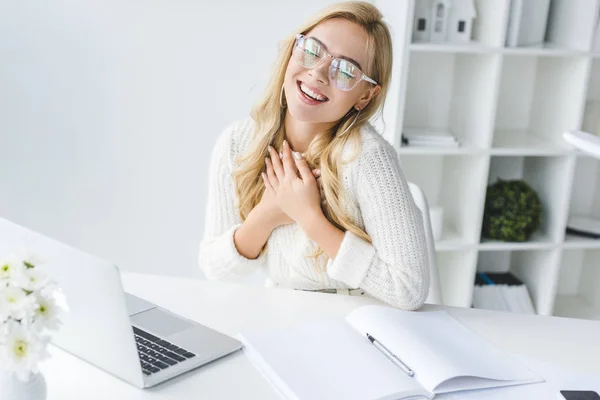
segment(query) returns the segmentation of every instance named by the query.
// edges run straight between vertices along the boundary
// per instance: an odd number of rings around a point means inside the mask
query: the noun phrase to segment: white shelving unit
[[[468,44],[445,44],[411,43],[412,17],[408,18],[408,26],[397,30],[393,40],[406,39],[404,44],[395,44],[395,48],[404,48],[402,72],[395,82],[400,81],[400,93],[390,94],[398,114],[393,121],[395,136],[391,139],[398,150],[402,167],[407,179],[419,185],[425,192],[430,205],[438,205],[444,208],[443,235],[435,244],[444,304],[470,308],[476,271],[510,271],[527,283],[537,314],[600,319],[600,266],[600,241],[565,235],[568,216],[575,213],[600,217],[600,162],[573,150],[561,139],[564,131],[578,129],[600,133],[600,56],[591,51],[600,0],[552,0],[546,39],[544,45],[519,48],[504,48],[511,0],[476,0],[477,16],[473,29],[473,42]],[[487,186],[499,179],[523,178],[536,190],[543,204],[543,223],[538,233],[527,243],[508,243],[480,239]],[[412,147],[401,144],[401,131],[409,129],[450,131],[462,142],[459,148]],[[386,15],[394,7],[408,7],[402,12],[412,15],[415,1],[374,0]]]

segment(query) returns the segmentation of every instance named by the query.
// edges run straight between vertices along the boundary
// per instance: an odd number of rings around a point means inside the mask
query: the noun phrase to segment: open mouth
[[[311,103],[323,103],[329,100],[328,98],[320,93],[318,93],[311,89],[301,81],[297,81],[297,86],[301,95]]]

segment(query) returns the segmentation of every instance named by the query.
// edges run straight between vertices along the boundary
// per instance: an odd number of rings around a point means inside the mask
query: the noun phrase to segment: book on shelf
[[[402,137],[402,142],[404,145],[413,146],[440,147],[460,147],[460,143],[456,137],[451,132],[432,130],[416,130],[412,129],[410,130],[404,130]]]
[[[322,319],[272,330],[242,332],[237,335],[243,344],[243,350],[257,369],[282,397],[288,399],[332,399],[337,398],[349,400],[390,399],[432,399],[438,394],[542,382],[540,377],[467,328],[445,311],[405,311],[386,306],[371,305],[358,308],[344,318],[334,319]]]
[[[510,0],[510,6],[509,17],[506,36],[506,47],[531,46],[542,46],[544,43],[550,6],[550,0]]]
[[[535,310],[528,291],[527,286],[510,272],[503,273],[477,272],[473,294],[473,307],[491,310],[521,313],[535,314]]]

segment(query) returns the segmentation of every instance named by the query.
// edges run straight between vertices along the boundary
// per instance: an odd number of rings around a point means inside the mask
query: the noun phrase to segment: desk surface
[[[378,304],[375,300],[369,298],[306,292],[218,282],[140,274],[123,273],[123,283],[126,290],[190,319],[197,321],[227,334],[234,335],[242,330],[282,326],[325,316],[342,317],[355,308],[368,304]],[[48,385],[48,400],[93,399],[243,399],[257,399],[266,400],[279,398],[244,356],[243,352],[237,352],[150,389],[140,390],[52,346],[50,350],[52,357],[41,365]],[[600,378],[600,322],[562,318],[525,315],[461,308],[425,305],[424,310],[444,309],[465,325],[508,353],[532,357],[542,361],[560,363],[567,367]]]

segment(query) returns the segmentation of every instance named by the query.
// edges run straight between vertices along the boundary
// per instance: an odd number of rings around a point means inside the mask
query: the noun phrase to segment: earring
[[[355,116],[351,124],[341,133],[337,135],[337,137],[341,137],[353,126],[357,119],[357,118],[361,111],[359,108],[358,111]]]
[[[283,104],[283,99],[282,101],[283,96],[284,86],[283,84],[280,92],[280,98],[279,100],[281,108],[285,108],[287,105],[287,103],[285,107]]]

